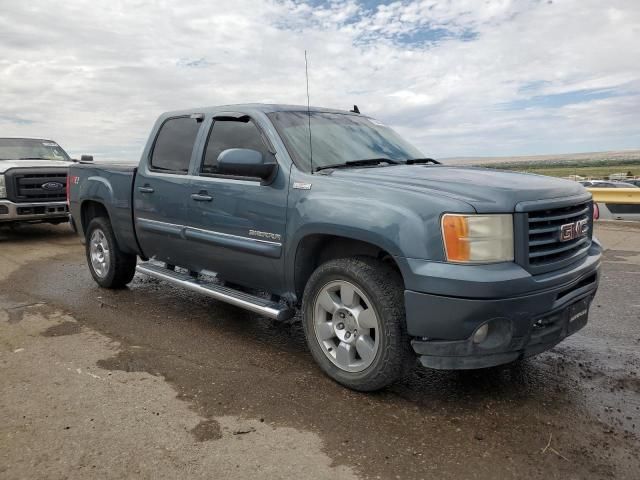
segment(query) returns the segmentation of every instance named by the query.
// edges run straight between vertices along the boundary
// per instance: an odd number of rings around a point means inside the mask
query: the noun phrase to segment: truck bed
[[[133,208],[132,195],[137,166],[130,163],[78,163],[69,167],[69,205],[71,216],[83,239],[86,226],[82,217],[88,208],[103,208],[107,210],[120,249],[125,253],[141,254],[136,237],[133,221]]]

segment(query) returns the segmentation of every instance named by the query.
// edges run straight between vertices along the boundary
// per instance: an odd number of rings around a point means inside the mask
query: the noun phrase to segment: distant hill
[[[554,163],[562,165],[571,164],[608,163],[624,164],[637,161],[640,162],[640,150],[628,150],[624,151],[613,151],[582,153],[549,155],[516,156],[510,157],[460,157],[439,159],[442,163],[452,165],[476,165],[521,164],[527,165],[536,164],[544,164],[549,166]]]

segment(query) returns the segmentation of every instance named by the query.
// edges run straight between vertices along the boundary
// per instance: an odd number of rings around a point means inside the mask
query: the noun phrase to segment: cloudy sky
[[[391,125],[432,157],[563,153],[640,148],[640,0],[431,0],[407,2],[267,0],[154,1],[0,0],[0,136],[42,136],[58,140],[71,154],[91,153],[102,159],[137,158],[157,115],[167,110],[208,105],[250,102],[305,103],[304,50],[309,50],[311,104],[345,109],[357,103],[362,111]]]

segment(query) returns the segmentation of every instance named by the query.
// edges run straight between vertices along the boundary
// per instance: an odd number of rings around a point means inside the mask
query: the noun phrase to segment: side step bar
[[[295,310],[272,301],[236,290],[196,279],[186,274],[180,273],[150,262],[144,262],[136,266],[136,271],[160,280],[164,280],[173,284],[208,296],[213,298],[273,319],[280,320],[286,320],[292,318],[295,314]]]

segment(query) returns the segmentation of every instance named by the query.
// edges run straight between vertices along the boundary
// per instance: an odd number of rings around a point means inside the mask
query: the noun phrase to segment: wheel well
[[[376,258],[388,264],[401,273],[395,259],[385,250],[373,244],[351,238],[321,234],[306,236],[299,244],[296,252],[294,272],[296,298],[301,299],[307,282],[314,270],[320,265],[330,260],[358,256],[366,256]]]
[[[92,219],[98,217],[105,217],[109,220],[109,214],[104,205],[98,202],[94,201],[85,201],[81,207],[81,213],[82,231],[85,232],[87,227]]]

